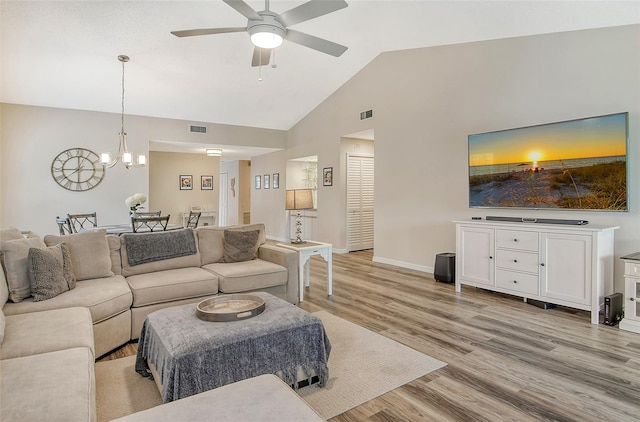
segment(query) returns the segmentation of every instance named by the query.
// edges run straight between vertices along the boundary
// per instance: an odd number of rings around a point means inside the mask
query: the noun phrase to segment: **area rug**
[[[325,388],[319,388],[313,385],[298,390],[299,395],[305,399],[325,420],[331,418],[442,367],[446,364],[392,340],[324,311],[313,314],[321,319],[332,344],[332,349],[328,363],[330,378]],[[161,404],[160,395],[153,381],[142,377],[134,371],[135,355],[126,358],[96,363],[96,376],[97,392],[96,396],[98,421],[106,421]]]

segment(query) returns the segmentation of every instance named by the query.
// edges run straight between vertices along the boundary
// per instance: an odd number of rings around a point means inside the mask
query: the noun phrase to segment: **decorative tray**
[[[265,303],[263,299],[257,296],[248,294],[232,294],[206,299],[197,304],[196,313],[198,318],[205,321],[222,322],[236,321],[251,318],[263,312],[265,308]]]

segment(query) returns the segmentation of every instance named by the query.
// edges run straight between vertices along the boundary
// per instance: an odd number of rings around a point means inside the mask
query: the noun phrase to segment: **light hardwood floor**
[[[326,267],[320,257],[312,257],[311,284],[300,307],[308,311],[325,310],[448,363],[446,367],[416,380],[331,419],[335,422],[360,421],[534,421],[640,421],[640,335],[604,325],[592,326],[587,312],[560,307],[544,310],[525,303],[519,298],[467,287],[457,295],[453,285],[437,282],[428,274],[373,262],[371,250],[352,253],[333,255],[333,297],[326,296]],[[136,344],[130,344],[103,359],[122,357],[136,353]]]

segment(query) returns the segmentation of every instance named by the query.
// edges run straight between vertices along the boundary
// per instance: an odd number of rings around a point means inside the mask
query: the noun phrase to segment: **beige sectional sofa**
[[[295,252],[266,243],[265,232],[262,223],[221,228],[210,227],[149,234],[126,234],[119,237],[108,235],[102,230],[62,236],[26,236],[15,229],[2,229],[0,246],[3,266],[0,276],[0,332],[1,420],[95,420],[95,395],[94,362],[96,358],[138,337],[143,321],[150,312],[170,306],[198,302],[213,295],[264,290],[295,304],[298,296],[297,257]],[[70,260],[76,286],[45,300],[35,301],[27,287],[16,282],[29,275],[24,266],[35,265],[24,259],[25,251],[33,248],[63,251],[62,258]],[[243,260],[247,255],[230,244],[233,238],[254,240],[256,259]],[[195,244],[195,251],[181,255],[180,248],[190,237]],[[142,264],[131,264],[132,255]]]

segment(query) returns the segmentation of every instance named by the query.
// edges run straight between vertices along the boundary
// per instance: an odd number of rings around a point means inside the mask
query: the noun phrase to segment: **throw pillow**
[[[258,241],[260,232],[259,230],[247,231],[237,231],[225,230],[224,233],[223,246],[224,250],[222,262],[228,263],[249,261],[258,257],[256,255],[259,245]]]
[[[106,230],[102,229],[95,231],[90,231],[62,236],[54,235],[47,235],[44,239],[47,246],[52,246],[60,243],[65,242],[69,248],[74,274],[77,281],[107,277],[113,276],[110,248],[106,236]]]
[[[65,243],[46,248],[30,248],[28,258],[28,267],[32,294],[34,302],[50,299],[64,292],[75,288],[76,282],[73,272],[69,250]]]
[[[9,299],[13,302],[19,302],[31,295],[30,283],[28,275],[28,268],[27,264],[29,249],[33,247],[38,248],[42,248],[46,247],[41,238],[37,237],[26,238],[3,241],[0,247],[3,252],[3,263],[9,291]]]
[[[8,300],[9,293],[5,276],[4,271],[0,267],[0,346],[2,343],[4,338],[5,324],[5,316],[2,309],[4,305]],[[0,262],[2,259],[2,252],[0,249]]]

